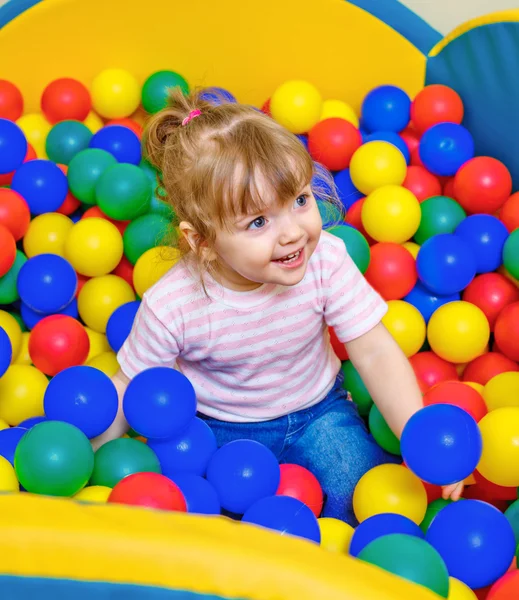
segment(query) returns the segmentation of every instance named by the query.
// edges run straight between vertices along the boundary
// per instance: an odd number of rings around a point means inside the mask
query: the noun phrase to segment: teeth
[[[277,258],[278,262],[292,262],[300,256],[301,251],[298,251],[298,252],[287,255],[287,256],[280,259],[278,259]]]

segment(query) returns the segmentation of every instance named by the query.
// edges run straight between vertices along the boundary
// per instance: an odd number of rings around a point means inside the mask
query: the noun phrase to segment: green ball
[[[453,502],[452,500],[440,498],[431,502],[428,506],[423,520],[420,525],[420,527],[425,535],[432,522],[439,512],[445,507]]]
[[[115,165],[105,170],[98,180],[95,187],[96,200],[99,207],[110,218],[123,221],[132,220],[148,212],[150,207],[151,191],[149,181],[145,173],[137,166],[125,163]]]
[[[8,272],[2,277],[0,277],[0,305],[8,305],[18,300],[19,296],[17,288],[17,279],[20,269],[27,260],[27,258],[23,252],[17,249],[14,263]]]
[[[189,93],[189,86],[187,82],[182,76],[177,73],[172,71],[164,70],[152,74],[145,82],[142,89],[142,104],[145,110],[149,113],[156,113],[167,105],[168,89],[179,86],[184,93]]]
[[[328,232],[342,239],[346,246],[348,253],[356,265],[362,273],[365,273],[370,263],[370,247],[364,236],[356,229],[350,226],[344,225],[339,225],[329,229]]]
[[[124,254],[134,266],[140,256],[149,249],[156,246],[169,244],[171,240],[171,232],[172,228],[170,222],[161,215],[152,213],[149,213],[139,217],[130,223],[126,228],[123,236]]]
[[[344,375],[344,379],[343,388],[350,392],[353,400],[357,406],[361,416],[366,416],[369,414],[373,401],[360,376],[349,359],[342,364],[341,369]]]
[[[505,243],[503,251],[503,262],[506,269],[511,275],[517,279],[519,278],[519,229],[516,229],[510,234]]]
[[[426,541],[416,537],[403,534],[390,534],[378,538],[370,543],[359,553],[358,558],[366,562],[377,566],[389,572],[427,588],[444,598],[449,596],[449,575],[446,565],[439,553]]]
[[[389,427],[377,406],[373,403],[369,413],[369,428],[371,433],[378,445],[388,452],[395,455],[401,455],[400,444],[400,440],[395,435]]]
[[[99,448],[95,454],[94,467],[90,481],[90,485],[101,485],[113,488],[123,478],[131,474],[141,472],[153,472],[161,474],[160,462],[153,450],[141,441],[130,438],[120,438],[108,442]]]
[[[421,219],[419,227],[414,236],[416,243],[421,245],[427,240],[437,234],[453,233],[457,227],[466,217],[466,213],[459,203],[452,199],[444,196],[436,196],[427,199],[420,204],[421,212]]]
[[[512,503],[507,509],[504,514],[507,519],[512,527],[515,536],[516,542],[519,546],[519,500]]]
[[[117,161],[113,155],[101,149],[87,149],[80,152],[70,161],[67,176],[70,190],[75,197],[82,202],[90,206],[96,203],[95,189],[96,184],[101,175],[110,167],[117,165]]]
[[[91,476],[94,466],[94,453],[90,442],[83,432],[71,424],[60,421],[45,421],[34,426],[26,432],[18,444],[15,452],[14,463],[16,474],[22,486],[31,493],[54,496],[71,496],[75,494],[85,486]]]
[[[151,189],[151,199],[149,212],[152,213],[161,215],[165,217],[169,220],[173,220],[175,214],[171,206],[166,202],[168,201],[160,199],[160,191],[157,191],[158,184],[157,177],[157,171],[149,162],[143,159],[139,166],[144,173],[146,174],[150,181]]]
[[[79,121],[67,120],[57,123],[50,131],[46,140],[46,152],[50,160],[56,163],[68,165],[75,155],[88,148],[89,142],[93,135],[89,128]]]
[[[338,226],[338,223],[343,222],[342,214],[339,208],[330,202],[323,201],[321,200],[317,200],[317,204],[323,225],[323,229],[329,229],[335,226]]]

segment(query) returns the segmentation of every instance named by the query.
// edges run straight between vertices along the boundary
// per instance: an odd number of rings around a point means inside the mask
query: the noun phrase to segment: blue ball
[[[469,245],[460,237],[453,234],[438,234],[428,239],[421,247],[418,253],[416,263],[418,276],[420,280],[429,290],[440,295],[448,295],[457,293],[466,288],[475,276],[476,272],[476,260]]]
[[[46,142],[46,150],[48,158],[56,163],[67,165],[77,153],[87,148],[92,137],[92,133],[88,127],[79,121],[67,120],[58,123],[52,128],[47,137]]]
[[[149,440],[148,444],[158,457],[164,475],[171,478],[179,474],[190,474],[204,476],[210,459],[217,450],[216,438],[210,427],[200,418],[195,417],[191,422],[186,430],[176,437],[165,440]]]
[[[1,430],[0,431],[0,455],[9,461],[14,467],[14,458],[16,447],[21,439],[28,430],[19,426]]]
[[[462,502],[454,502],[446,506],[436,515],[427,532],[426,539],[439,553],[445,562],[450,576],[458,579],[473,589],[479,589],[492,584],[507,572],[515,553],[515,539],[512,527],[505,516],[497,508],[483,501],[466,499]]]
[[[25,159],[27,153],[28,147],[27,141],[21,128],[15,123],[7,119],[0,118],[0,174],[10,173],[18,169],[22,164]]]
[[[308,136],[305,134],[297,134],[296,136],[301,142],[308,151]]]
[[[441,176],[453,176],[463,164],[474,157],[475,150],[473,138],[467,129],[461,125],[446,122],[434,125],[423,134],[419,146],[419,154],[423,164],[433,174]]]
[[[365,196],[354,186],[352,181],[349,168],[348,168],[336,173],[334,177],[335,184],[337,189],[338,195],[345,209],[348,210],[353,204]]]
[[[131,331],[136,314],[140,305],[140,301],[132,301],[118,307],[112,314],[109,319],[107,324],[106,333],[109,344],[114,352],[118,352]]]
[[[409,469],[424,481],[436,485],[447,485],[463,481],[476,470],[482,451],[482,438],[477,424],[473,417],[460,407],[447,404],[434,404],[425,407],[414,414],[405,425],[401,438],[401,455]]]
[[[211,86],[203,89],[200,94],[200,99],[208,102],[216,106],[227,103],[236,103],[237,101],[233,94],[227,90],[221,87]]]
[[[89,438],[96,437],[108,429],[115,419],[119,404],[117,391],[111,379],[104,372],[89,366],[74,366],[60,372],[52,378],[47,387],[44,396],[44,411],[47,419],[66,422],[77,427]]]
[[[143,371],[132,379],[125,392],[123,402],[123,410],[130,427],[142,436],[148,439],[167,439],[181,435],[188,428],[196,414],[196,398],[194,389],[188,378],[177,370],[166,367],[154,367]]]
[[[31,417],[21,422],[18,426],[22,428],[29,429],[36,425],[40,423],[48,420],[47,417],[41,416],[37,416],[39,417]]]
[[[319,544],[321,539],[319,524],[317,519],[310,509],[298,499],[281,495],[262,498],[254,503],[244,514],[242,522],[253,524],[293,536],[304,538]]]
[[[47,315],[57,313],[67,307],[74,300],[78,282],[77,275],[70,263],[60,256],[53,254],[41,254],[30,258],[24,263],[19,272],[17,282],[18,291],[21,301],[34,311]]]
[[[390,85],[383,85],[372,90],[365,98],[363,102],[361,111],[362,119],[362,127],[370,132],[383,131],[388,131],[399,132],[406,128],[410,120],[411,101],[407,93],[400,88]]]
[[[138,137],[133,131],[126,127],[119,125],[109,125],[104,127],[94,134],[89,143],[89,147],[104,150],[113,155],[119,163],[127,163],[135,165],[139,165],[141,158],[141,143]]]
[[[22,302],[20,306],[20,311],[23,322],[29,330],[32,330],[36,324],[49,315],[36,312],[30,308],[24,303]],[[74,296],[73,301],[62,310],[55,313],[49,313],[52,314],[58,314],[70,316],[75,319],[78,319],[78,305],[77,300]]]
[[[218,496],[214,488],[207,480],[200,476],[191,474],[179,474],[169,478],[179,487],[184,496],[187,506],[187,513],[197,514],[216,515],[221,514],[221,508]]]
[[[11,188],[22,196],[28,204],[31,214],[36,215],[57,211],[66,199],[68,192],[68,184],[67,177],[57,165],[49,160],[35,159],[22,164],[15,173],[12,180]]]
[[[3,328],[0,327],[0,378],[6,372],[10,365],[12,358],[12,345],[9,337]]]
[[[503,251],[504,245],[509,236],[509,232],[504,223],[494,216],[485,214],[477,214],[465,218],[458,226],[455,231],[455,234],[465,241],[471,250],[476,260],[476,273],[488,273],[497,270],[503,263]]]
[[[433,313],[441,306],[450,302],[461,300],[461,296],[459,292],[447,295],[440,295],[433,292],[428,289],[418,281],[413,289],[402,299],[417,308],[423,317],[426,323],[428,323]]]
[[[214,487],[218,495],[223,509],[235,514],[244,514],[254,503],[263,498],[274,495],[279,487],[280,479],[280,469],[277,459],[270,449],[258,442],[244,439],[232,441],[219,448],[210,460],[207,470],[207,479]]]
[[[403,139],[398,133],[391,131],[378,131],[368,135],[365,142],[378,141],[384,141],[390,143],[399,149],[403,155],[408,165],[410,163],[411,155],[409,149],[407,145]]]
[[[355,557],[371,542],[380,537],[391,534],[406,534],[424,539],[424,534],[418,525],[408,518],[402,515],[391,513],[381,513],[372,516],[363,521],[356,527],[350,543],[349,554]]]

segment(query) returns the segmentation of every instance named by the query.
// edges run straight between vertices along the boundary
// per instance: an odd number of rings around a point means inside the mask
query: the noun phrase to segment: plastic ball
[[[0,278],[7,274],[13,266],[16,258],[16,242],[10,231],[4,226],[0,224],[0,245],[2,252],[0,255]]]
[[[107,126],[117,125],[125,127],[131,130],[140,140],[142,137],[143,132],[143,128],[141,124],[135,120],[130,118],[123,118],[119,119],[113,119],[107,122]],[[97,133],[98,129],[95,133]]]
[[[301,466],[294,464],[280,464],[280,483],[275,495],[289,496],[297,499],[310,509],[316,517],[319,517],[323,504],[323,492],[318,480],[309,470]]]
[[[270,111],[273,118],[293,133],[298,134],[305,133],[311,130],[314,125],[319,121],[322,109],[323,101],[321,95],[315,86],[308,82],[299,80],[292,80],[281,84],[274,92],[270,100]]]
[[[48,421],[47,417],[43,416],[37,416],[35,417],[31,417],[24,420],[18,425],[18,427],[27,429],[31,429],[34,426],[42,422]]]
[[[88,204],[94,204],[96,199],[95,196],[95,187],[97,182],[103,173],[109,168],[117,164],[117,160],[109,153],[103,150],[94,148],[81,151],[70,161],[67,176],[71,192],[81,201]]]
[[[61,78],[53,81],[46,87],[42,95],[41,102],[41,108],[43,113],[50,123],[56,123],[67,120],[84,121],[87,117],[91,109],[91,100],[89,91],[82,83],[74,79],[68,78]]]
[[[494,329],[495,341],[499,349],[505,356],[514,361],[519,362],[519,302],[515,302],[506,306],[499,314],[496,320]]]
[[[0,430],[0,456],[4,457],[10,464],[14,466],[14,458],[16,449],[19,442],[28,430],[21,427],[7,427],[7,428]]]
[[[366,198],[362,198],[362,199],[355,202],[348,210],[346,217],[345,222],[350,225],[360,233],[362,234],[369,246],[376,243],[371,236],[369,236],[364,227],[362,223],[362,208]]]
[[[46,153],[51,161],[67,165],[77,153],[87,148],[92,137],[92,133],[83,123],[76,121],[62,121],[54,126],[49,133],[46,140]]]
[[[142,107],[149,113],[155,113],[166,107],[169,91],[172,88],[178,87],[186,94],[189,90],[189,86],[186,80],[179,74],[173,71],[163,70],[154,73],[147,78],[142,88]]]
[[[404,182],[407,172],[407,166],[405,158],[398,148],[388,142],[374,141],[362,145],[354,154],[350,163],[350,173],[353,184],[359,191],[365,194],[369,194],[378,188],[390,185],[399,186]]]
[[[499,314],[509,304],[519,301],[519,289],[505,277],[498,273],[486,273],[476,277],[463,292],[463,300],[471,303],[479,307],[488,319],[491,331],[493,331]]]
[[[28,205],[21,195],[13,190],[6,188],[0,188],[0,224],[6,227],[17,241],[23,238],[26,233],[30,223],[30,213]]]
[[[363,127],[372,132],[379,131],[385,131],[400,132],[409,124],[410,116],[411,100],[404,90],[395,86],[385,85],[376,88],[367,94],[363,102],[361,111]]]
[[[5,330],[0,327],[0,378],[3,376],[9,367],[13,358],[12,353],[12,347],[11,342]]]
[[[274,454],[265,446],[256,441],[248,440],[237,440],[226,444],[217,450],[210,460],[207,471],[207,479],[214,487],[220,499],[222,508],[232,513],[243,514],[257,501],[268,496],[273,496],[279,487],[280,479],[280,467]]]
[[[443,508],[434,519],[427,532],[426,539],[439,553],[443,558],[451,576],[455,577],[473,589],[482,588],[495,582],[508,570],[515,552],[515,540],[512,528],[503,514],[490,504],[476,500],[465,500],[461,502],[454,502]]]
[[[283,536],[284,534],[303,538],[320,544],[320,531],[317,519],[310,509],[298,499],[286,496],[270,496],[258,500],[247,509],[242,519],[242,523],[249,523],[280,532]]]
[[[428,290],[422,283],[417,282],[413,289],[402,299],[419,310],[426,323],[428,323],[433,313],[441,306],[447,303],[460,300],[460,294],[456,293],[448,295],[440,295]]]
[[[167,237],[171,236],[172,229],[170,221],[160,214],[150,213],[139,217],[130,223],[125,230],[123,238],[125,256],[134,266],[142,254],[151,248],[163,244]]]
[[[122,305],[135,300],[135,293],[129,284],[121,278],[112,274],[90,279],[84,284],[78,296],[78,308],[81,318],[86,325],[98,333],[105,333],[108,321],[110,317],[117,308]]]
[[[106,151],[113,155],[119,163],[127,163],[135,165],[139,164],[141,160],[141,145],[139,137],[132,131],[128,128],[120,125],[111,125],[103,128],[94,134],[89,143],[89,147]]]
[[[123,405],[124,414],[130,426],[141,435],[149,439],[169,439],[182,434],[189,426],[196,413],[196,398],[194,389],[187,377],[178,371],[165,367],[155,367],[142,371],[136,375],[129,384],[124,394]]]
[[[494,377],[501,373],[513,371],[519,371],[519,365],[499,352],[488,352],[476,358],[467,365],[463,374],[463,380],[478,383],[483,386]]]
[[[23,113],[24,103],[23,97],[19,89],[11,82],[6,80],[0,79],[0,118],[7,119],[14,121],[20,118]]]
[[[432,350],[440,357],[450,362],[458,364],[468,362],[481,355],[488,343],[490,332],[488,321],[481,309],[467,302],[461,301],[446,304],[437,309],[430,319],[428,326],[428,340]]]
[[[464,107],[460,96],[452,88],[442,85],[436,84],[427,86],[416,95],[411,107],[411,119],[414,126],[419,133],[422,133],[434,125],[446,122],[461,124],[464,114]]]
[[[442,192],[442,188],[438,178],[421,166],[408,166],[406,177],[402,185],[416,196],[419,202],[423,202],[425,200],[436,196],[440,196]]]
[[[21,128],[14,122],[0,117],[0,174],[9,173],[19,168],[24,161],[27,151],[27,141]]]
[[[440,234],[454,233],[459,224],[466,218],[466,213],[456,201],[444,196],[434,196],[426,200],[420,205],[421,209],[421,219],[420,224],[414,236],[415,241],[421,245],[433,236]]]
[[[499,212],[499,216],[500,220],[504,223],[510,233],[512,233],[515,229],[519,228],[519,192],[516,192],[509,197],[502,206]]]
[[[151,189],[146,175],[136,166],[132,164],[117,164],[105,170],[98,179],[95,189],[96,198],[99,208],[109,217],[119,220],[129,220],[134,219],[148,211],[151,198]]]
[[[488,410],[482,395],[475,389],[463,382],[455,381],[442,381],[430,389],[424,394],[423,399],[424,406],[429,406],[439,404],[446,404],[453,405],[466,411],[477,423],[487,414]]]
[[[105,374],[111,378],[117,373],[119,369],[119,365],[116,354],[113,352],[104,352],[90,359],[85,362],[86,365],[98,370]]]
[[[473,138],[466,128],[454,123],[440,123],[433,126],[423,134],[419,147],[419,155],[424,167],[433,174],[441,176],[454,176],[463,164],[473,158],[475,150]]]
[[[497,159],[482,156],[474,158],[462,166],[457,173],[454,182],[454,189],[457,200],[468,213],[481,213],[494,214],[508,199],[512,191],[512,180],[510,172],[504,164]]]
[[[401,300],[390,300],[388,303],[388,310],[382,320],[383,323],[386,327],[407,357],[410,357],[418,352],[423,345],[426,337],[426,324],[420,312],[413,305]]]
[[[140,301],[133,301],[118,307],[111,315],[107,324],[106,334],[110,346],[115,352],[119,351],[130,332],[137,312],[140,305]]]
[[[13,364],[0,379],[0,418],[4,420],[11,426],[16,426],[28,418],[44,414],[44,394],[48,384],[47,377],[34,366]]]
[[[171,478],[180,489],[185,499],[187,507],[187,512],[193,514],[218,515],[222,512],[219,499],[216,492],[211,484],[201,476],[189,474],[179,474]]]
[[[200,99],[204,100],[216,106],[227,103],[236,103],[237,101],[235,97],[232,93],[225,89],[220,87],[215,86],[211,86],[203,89],[200,95]]]
[[[133,283],[136,293],[142,298],[145,292],[173,267],[180,258],[180,254],[176,248],[161,246],[157,246],[148,250],[141,255],[137,261],[133,273]]]
[[[353,402],[355,403],[361,416],[368,416],[372,405],[373,405],[373,401],[361,377],[351,361],[345,360],[341,366],[341,370],[344,376],[344,382],[343,387],[351,393]]]
[[[46,159],[45,144],[47,136],[52,126],[42,114],[26,114],[19,118],[16,122],[25,135],[27,141],[33,148],[36,153],[38,158],[42,159]]]
[[[58,213],[45,213],[36,217],[31,221],[26,234],[23,239],[23,246],[25,254],[29,258],[41,254],[55,254],[64,257],[64,248],[65,242],[73,226],[73,222],[66,216]]]
[[[94,467],[90,481],[90,485],[102,485],[112,488],[120,481],[129,475],[136,473],[161,473],[160,464],[154,452],[145,444],[140,441],[129,438],[120,438],[105,443],[95,453]]]
[[[456,229],[456,236],[464,240],[470,248],[476,260],[476,269],[477,273],[487,273],[496,270],[503,262],[503,249],[506,241],[509,235],[508,231],[504,225],[498,218],[491,215],[478,214],[470,216],[462,221]]]
[[[370,249],[368,244],[363,235],[354,228],[343,225],[339,225],[329,229],[328,232],[342,239],[346,247],[348,254],[361,272],[365,273],[368,268],[370,261]]]
[[[334,175],[334,180],[338,196],[346,210],[348,210],[359,200],[363,198],[363,194],[356,189],[351,179],[350,169],[343,169]]]
[[[88,486],[85,487],[73,496],[74,500],[86,503],[98,503],[102,504],[106,503],[110,494],[112,490],[111,488],[104,486]]]
[[[33,493],[54,496],[72,496],[85,486],[92,473],[94,462],[94,453],[89,441],[80,430],[70,424],[56,421],[46,421],[36,425],[29,430],[20,441],[16,449],[14,463],[16,474],[21,484],[28,492]]]
[[[20,351],[22,339],[22,333],[20,325],[13,315],[3,310],[0,310],[0,327],[6,332],[11,344],[12,352],[12,357],[11,362],[14,360]]]
[[[325,550],[334,553],[344,554],[348,553],[351,540],[355,530],[348,524],[338,519],[327,517],[318,518],[321,538],[320,546]]]
[[[348,104],[340,100],[329,99],[323,101],[320,121],[332,118],[340,118],[349,122],[358,129],[359,125],[359,119],[353,108]]]
[[[85,211],[81,216],[80,220],[91,219],[95,218],[98,219],[103,219],[109,222],[116,227],[120,234],[123,235],[130,221],[121,221],[111,218],[104,214],[98,206],[92,206]]]
[[[420,529],[421,529],[425,535],[432,522],[438,513],[446,506],[453,502],[452,500],[448,499],[439,498],[429,503],[424,519],[420,525]]]
[[[20,305],[20,312],[24,325],[30,330],[34,329],[36,325],[42,321],[45,318],[52,315],[59,316],[66,316],[75,320],[77,320],[79,316],[77,306],[77,301],[75,297],[68,305],[60,311],[45,314],[37,312],[30,308],[22,301]]]
[[[21,165],[16,172],[13,178],[11,188],[22,196],[28,204],[30,211],[33,215],[37,215],[49,212],[55,212],[63,203],[67,197],[68,189],[67,178],[59,167],[51,161],[38,159],[29,161]]]
[[[136,111],[141,101],[141,90],[138,82],[132,74],[122,69],[106,69],[97,75],[92,82],[91,91],[93,107],[98,114],[103,117],[109,119],[128,117]]]
[[[510,234],[503,247],[503,262],[506,269],[515,279],[519,278],[519,229]]]
[[[487,600],[515,600],[519,591],[519,571],[515,570],[507,573],[492,586],[486,599]]]
[[[433,352],[420,352],[410,358],[410,363],[418,380],[428,389],[444,381],[452,380],[457,381],[458,377],[455,366],[438,356]]]
[[[353,505],[356,517],[360,523],[372,516],[383,513],[393,513],[402,515],[410,519],[418,525],[423,521],[427,506],[427,495],[423,484],[413,473],[402,465],[386,464],[375,467],[367,472],[360,480],[355,489],[353,499]]]
[[[20,488],[18,480],[14,469],[10,462],[2,456],[0,456],[0,494],[18,492]]]
[[[165,510],[181,512],[186,512],[186,502],[183,495],[178,486],[166,477],[158,473],[145,473],[141,472],[132,474],[119,481],[114,487],[108,499],[108,503],[114,503],[145,507],[160,510]]]
[[[366,136],[364,140],[366,144],[367,143],[373,141],[382,141],[387,142],[393,145],[400,150],[403,155],[405,159],[407,164],[409,164],[411,156],[408,148],[405,142],[396,132],[388,131],[377,131]]]
[[[513,371],[499,374],[494,377],[487,382],[484,388],[483,395],[489,411],[507,407],[519,407],[519,372]]]
[[[401,454],[400,449],[400,442],[386,422],[377,406],[373,403],[369,412],[369,430],[378,445],[388,452],[397,456]]]
[[[308,138],[308,148],[312,158],[331,170],[338,171],[347,168],[354,153],[362,145],[362,138],[360,133],[357,128],[349,122],[340,118],[330,118],[319,122],[310,130]]]
[[[403,534],[419,538],[424,540],[424,534],[418,525],[408,518],[402,515],[393,513],[381,513],[372,516],[360,523],[355,530],[350,543],[349,552],[351,556],[357,557],[363,549],[373,541],[384,536],[394,534]]]
[[[402,298],[409,293],[416,283],[417,277],[415,261],[409,252],[399,244],[384,242],[372,245],[371,250],[371,257],[369,266],[365,273],[366,280],[387,300],[397,300]]]

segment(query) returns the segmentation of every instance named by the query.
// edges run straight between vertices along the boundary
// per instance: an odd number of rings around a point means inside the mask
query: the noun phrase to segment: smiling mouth
[[[293,253],[292,253],[283,257],[279,259],[273,260],[273,262],[275,262],[289,264],[298,260],[303,250],[303,248]]]

